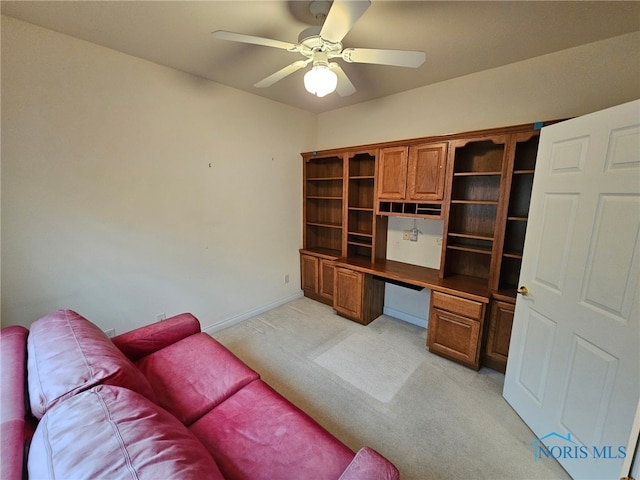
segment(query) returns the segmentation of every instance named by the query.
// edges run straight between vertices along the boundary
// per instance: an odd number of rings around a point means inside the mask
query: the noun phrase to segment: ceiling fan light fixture
[[[327,64],[319,63],[321,64],[315,64],[304,76],[304,84],[307,91],[319,97],[323,97],[335,91],[337,86],[337,74],[331,70]]]

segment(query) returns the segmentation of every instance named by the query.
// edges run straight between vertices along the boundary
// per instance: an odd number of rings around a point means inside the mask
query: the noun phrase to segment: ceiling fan
[[[318,20],[324,19],[324,25],[307,28],[299,36],[297,44],[221,30],[214,31],[213,36],[219,39],[272,47],[303,55],[306,59],[296,61],[256,83],[253,87],[262,88],[270,86],[311,63],[312,67],[304,76],[305,89],[318,97],[322,97],[336,90],[340,96],[347,96],[355,93],[356,89],[339,64],[330,60],[341,59],[349,63],[364,63],[417,68],[425,62],[425,53],[418,51],[372,49],[358,48],[344,48],[341,42],[353,26],[371,4],[370,0],[335,0],[333,1],[311,1],[310,6],[311,14]]]

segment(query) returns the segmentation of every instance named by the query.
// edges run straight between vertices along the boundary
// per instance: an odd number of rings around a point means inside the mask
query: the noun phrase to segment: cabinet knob
[[[520,286],[517,291],[517,293],[522,295],[523,296],[527,296],[529,292],[526,286]]]

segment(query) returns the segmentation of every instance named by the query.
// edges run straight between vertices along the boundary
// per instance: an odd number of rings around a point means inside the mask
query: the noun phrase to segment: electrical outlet
[[[156,315],[156,321],[161,322],[159,321],[164,321],[166,318],[166,314],[164,312]]]
[[[403,240],[409,240],[410,238],[410,231],[403,231]]]
[[[115,335],[115,328],[110,328],[112,329],[105,330],[104,333],[110,338],[114,337]]]
[[[289,279],[289,274],[286,274],[284,277],[284,283],[287,284],[289,283],[290,277]]]

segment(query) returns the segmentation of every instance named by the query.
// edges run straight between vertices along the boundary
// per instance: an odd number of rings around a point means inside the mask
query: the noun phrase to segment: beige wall
[[[312,149],[315,141],[317,116],[10,18],[2,17],[2,324],[26,324],[57,308],[74,308],[104,329],[116,328],[117,333],[155,320],[158,313],[193,312],[206,327],[232,320],[300,295],[298,249],[301,245],[301,152]]]
[[[512,64],[368,102],[320,114],[318,118],[318,150],[322,149],[451,133],[578,116],[636,99],[640,96],[640,32],[633,33]]]
[[[72,307],[106,329],[126,330],[155,320],[157,314],[190,311],[200,317],[204,327],[221,326],[300,295],[298,249],[301,244],[301,160],[298,152],[574,116],[640,97],[639,34],[627,35],[464,77],[317,116],[3,16],[2,25],[2,324],[27,324],[55,308]],[[389,257],[437,267],[442,222],[418,221],[418,226],[424,233],[416,245],[401,240],[402,229],[412,228],[412,220],[392,219],[389,235]],[[390,290],[387,306],[412,318],[426,318],[425,293]]]

